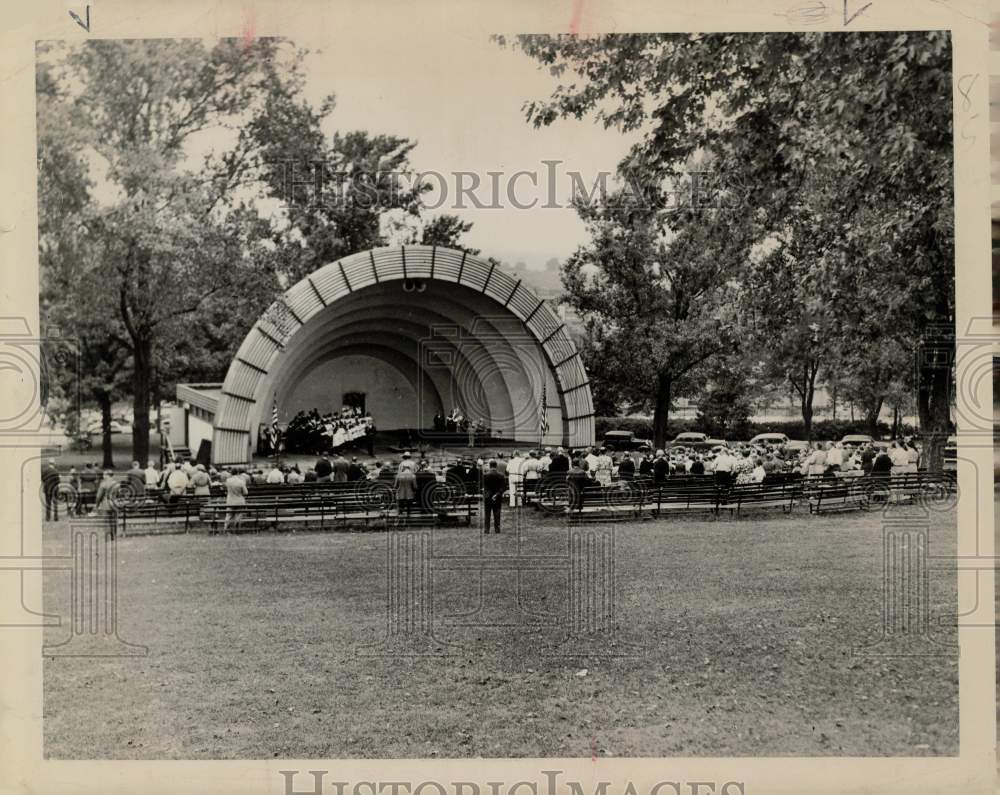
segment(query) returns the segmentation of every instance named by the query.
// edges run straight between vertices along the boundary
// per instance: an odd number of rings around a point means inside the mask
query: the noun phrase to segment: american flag
[[[548,432],[547,407],[547,384],[543,383],[539,412],[539,431],[541,436]]]
[[[275,392],[272,408],[271,428],[270,429],[272,444],[276,444],[278,437],[278,426],[279,414],[276,399],[276,394]]]

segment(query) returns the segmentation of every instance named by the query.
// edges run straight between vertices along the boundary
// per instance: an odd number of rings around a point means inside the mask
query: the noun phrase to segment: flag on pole
[[[277,452],[278,432],[278,424],[279,414],[276,399],[276,392],[273,401],[270,434],[271,438],[272,448],[275,453]]]
[[[543,382],[543,385],[540,404],[539,428],[540,442],[541,443],[542,438],[548,430],[547,409],[547,383]]]

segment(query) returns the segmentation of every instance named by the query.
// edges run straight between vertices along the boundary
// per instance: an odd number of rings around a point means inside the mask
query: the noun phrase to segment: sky
[[[529,267],[539,268],[550,258],[564,259],[589,239],[583,225],[568,204],[572,184],[569,172],[578,171],[588,191],[601,170],[611,174],[634,140],[589,119],[560,121],[538,130],[526,121],[522,107],[526,100],[548,98],[558,81],[522,52],[503,48],[489,39],[489,32],[461,34],[406,30],[382,30],[377,37],[359,36],[356,29],[351,36],[329,33],[321,42],[295,41],[313,51],[305,62],[306,96],[318,105],[325,95],[335,93],[338,102],[325,131],[362,129],[374,133],[396,134],[419,141],[410,158],[416,170],[442,174],[446,180],[429,179],[436,189],[429,197],[435,203],[445,200],[436,212],[451,212],[475,224],[465,238],[467,244],[506,262],[524,261]],[[470,195],[460,198],[456,189],[459,180],[468,187],[478,178],[481,186],[472,192],[485,207],[476,207]],[[550,202],[550,180],[554,180],[556,201]],[[493,184],[499,187],[499,202],[493,199]],[[459,171],[472,172],[467,177],[452,176]],[[537,176],[513,176],[521,170]]]

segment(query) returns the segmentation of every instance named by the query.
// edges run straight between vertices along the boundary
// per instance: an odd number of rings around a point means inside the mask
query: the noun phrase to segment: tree
[[[199,132],[242,122],[264,113],[268,94],[294,93],[298,64],[294,53],[280,72],[277,55],[286,47],[276,40],[259,39],[249,44],[225,39],[210,48],[198,40],[164,40],[148,41],[91,40],[65,53],[47,52],[57,59],[39,72],[54,87],[39,108],[39,125],[50,128],[53,141],[75,136],[94,166],[87,168],[78,154],[71,165],[87,172],[89,183],[74,199],[82,205],[74,221],[56,204],[43,212],[55,224],[80,223],[93,255],[83,261],[108,300],[94,305],[112,319],[106,338],[127,350],[131,364],[134,419],[133,456],[142,462],[148,458],[150,399],[158,341],[213,300],[241,290],[243,285],[259,277],[261,230],[239,189],[255,180],[255,143],[242,128],[229,149],[199,155]],[[40,154],[40,183],[53,184],[60,180],[58,157]],[[72,255],[65,246],[51,249],[63,260]]]
[[[472,230],[473,222],[463,222],[459,217],[448,214],[441,214],[426,222],[421,232],[420,243],[424,245],[431,245],[462,249],[473,255],[478,255],[481,250],[463,246],[461,240],[462,236]]]
[[[789,217],[805,205],[817,214],[811,225],[815,234],[824,236],[812,248],[831,255],[815,261],[816,284],[829,286],[827,296],[851,283],[856,300],[881,302],[885,321],[923,349],[917,369],[918,405],[922,429],[930,435],[927,457],[932,469],[939,469],[949,421],[953,355],[954,285],[951,42],[947,31],[909,32],[770,34],[626,34],[581,38],[573,36],[520,36],[516,44],[562,80],[548,100],[525,103],[527,119],[544,126],[561,117],[581,118],[591,112],[606,126],[643,134],[631,157],[643,163],[642,179],[653,184],[676,172],[695,152],[710,151],[724,168],[726,180],[743,190],[743,220],[758,244],[773,238],[789,227]],[[562,79],[568,70],[578,79]]]
[[[591,336],[593,353],[586,362],[594,378],[616,385],[621,399],[653,408],[654,443],[661,447],[668,438],[669,414],[673,399],[684,394],[698,367],[731,345],[724,301],[727,294],[727,271],[733,267],[733,252],[721,256],[704,236],[705,228],[688,222],[690,218],[651,211],[619,193],[603,203],[577,203],[577,211],[586,223],[592,242],[578,250],[567,262],[562,273],[568,301],[600,334]]]

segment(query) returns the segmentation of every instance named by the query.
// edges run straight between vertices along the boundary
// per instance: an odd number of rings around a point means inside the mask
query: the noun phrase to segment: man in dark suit
[[[874,477],[886,478],[890,477],[892,468],[892,462],[891,458],[885,450],[880,450],[874,459],[871,470],[869,474]]]
[[[58,521],[59,517],[58,512],[58,493],[60,482],[60,475],[53,459],[49,459],[42,471],[42,480],[45,503],[45,517],[46,521],[53,520]]]
[[[670,463],[662,451],[657,451],[657,456],[653,464],[653,479],[654,485],[662,485],[669,475],[670,469]]]
[[[866,444],[861,454],[860,458],[863,472],[867,475],[871,473],[876,454],[871,444]]]
[[[591,481],[585,470],[582,467],[580,460],[574,458],[567,476],[567,481],[569,488],[569,506],[570,510],[582,510],[584,504],[585,494],[587,488]]]
[[[332,481],[340,483],[349,481],[349,462],[339,453],[337,453],[332,463]]]
[[[491,460],[483,477],[483,495],[485,519],[484,524],[484,534],[488,534],[492,516],[493,520],[494,533],[501,533],[501,508],[506,487],[506,478],[498,472],[496,460]]]
[[[630,454],[625,453],[618,468],[618,472],[619,478],[626,480],[632,480],[634,477],[636,469],[634,459]]]
[[[653,473],[653,461],[651,456],[647,451],[644,455],[642,460],[639,465],[639,475],[644,478],[651,478]]]
[[[570,462],[562,447],[559,447],[554,455],[552,456],[548,471],[552,473],[564,473],[569,471],[570,467]]]
[[[429,464],[426,460],[419,460],[418,467],[415,477],[415,504],[418,511],[431,511],[429,490],[436,482],[436,478],[434,474],[430,469]]]
[[[352,458],[347,471],[348,481],[353,482],[359,481],[365,478],[366,474],[365,470],[358,461],[356,457],[352,457]]]
[[[325,456],[316,461],[314,468],[316,475],[316,480],[319,482],[326,482],[330,480],[330,476],[333,470],[333,467],[331,463]]]

